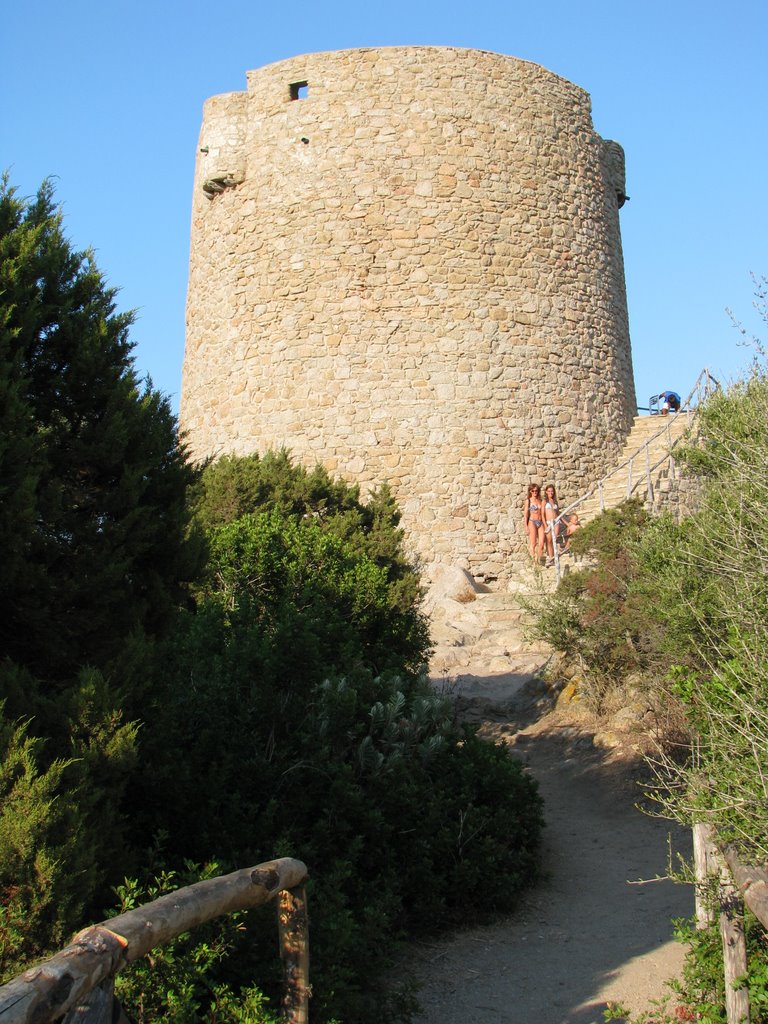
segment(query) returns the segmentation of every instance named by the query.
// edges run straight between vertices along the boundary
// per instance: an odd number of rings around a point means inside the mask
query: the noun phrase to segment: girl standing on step
[[[530,557],[538,563],[541,559],[545,542],[544,521],[540,486],[535,483],[530,483],[524,505],[524,526],[528,539]]]
[[[559,505],[557,499],[556,490],[554,484],[550,484],[545,487],[544,494],[544,501],[543,516],[545,524],[544,528],[547,548],[548,562],[554,558],[554,521],[557,517],[559,513]]]

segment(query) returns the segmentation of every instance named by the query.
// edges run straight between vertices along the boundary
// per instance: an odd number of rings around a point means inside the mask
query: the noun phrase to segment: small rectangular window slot
[[[305,81],[301,82],[297,82],[289,84],[289,94],[291,100],[298,100],[307,98],[309,89],[308,86],[308,82]]]

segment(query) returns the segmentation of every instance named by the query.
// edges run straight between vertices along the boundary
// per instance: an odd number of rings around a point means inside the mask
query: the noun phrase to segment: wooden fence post
[[[720,903],[720,928],[723,950],[726,1011],[728,1024],[748,1024],[750,1018],[749,995],[748,989],[743,980],[747,972],[747,956],[743,914],[744,910],[742,898],[733,883],[727,866],[723,865],[721,876]],[[739,978],[743,979],[737,986],[736,982]]]
[[[744,926],[744,903],[724,856],[714,842],[714,831],[709,824],[697,823],[693,827],[693,844],[695,875],[695,893],[697,928],[704,929],[714,924],[715,917],[712,885],[714,880],[718,883],[719,927],[722,944],[727,1024],[748,1024],[750,1016],[748,987],[743,983],[736,987],[734,983],[747,974],[747,956]]]
[[[88,994],[81,1004],[70,1010],[62,1020],[62,1024],[130,1024],[114,994],[114,978],[108,978]]]
[[[694,892],[697,929],[703,930],[714,924],[715,916],[712,886],[713,879],[719,876],[720,866],[714,842],[714,835],[711,825],[696,822],[693,826],[693,845],[695,880]]]
[[[283,1017],[285,1024],[308,1024],[308,1002],[310,994],[309,970],[308,920],[306,890],[304,886],[284,890],[280,893],[278,905],[278,925],[280,941],[280,954],[283,962],[284,976]]]

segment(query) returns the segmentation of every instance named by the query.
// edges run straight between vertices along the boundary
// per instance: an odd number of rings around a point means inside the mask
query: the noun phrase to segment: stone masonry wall
[[[564,498],[573,498],[610,466],[631,426],[635,405],[618,214],[623,195],[620,148],[594,133],[587,93],[537,65],[493,53],[449,48],[398,47],[310,54],[247,73],[247,92],[214,97],[205,106],[195,177],[185,359],[180,420],[195,457],[287,447],[306,465],[320,464],[368,489],[387,479],[398,497],[412,544],[425,563],[452,561],[481,578],[503,578],[524,550],[520,508],[528,480],[554,481]]]

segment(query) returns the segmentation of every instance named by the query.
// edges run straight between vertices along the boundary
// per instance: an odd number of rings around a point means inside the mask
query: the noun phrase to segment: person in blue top
[[[658,397],[661,402],[660,414],[666,415],[670,412],[678,412],[681,405],[681,398],[679,394],[670,390],[665,390],[660,392]]]

